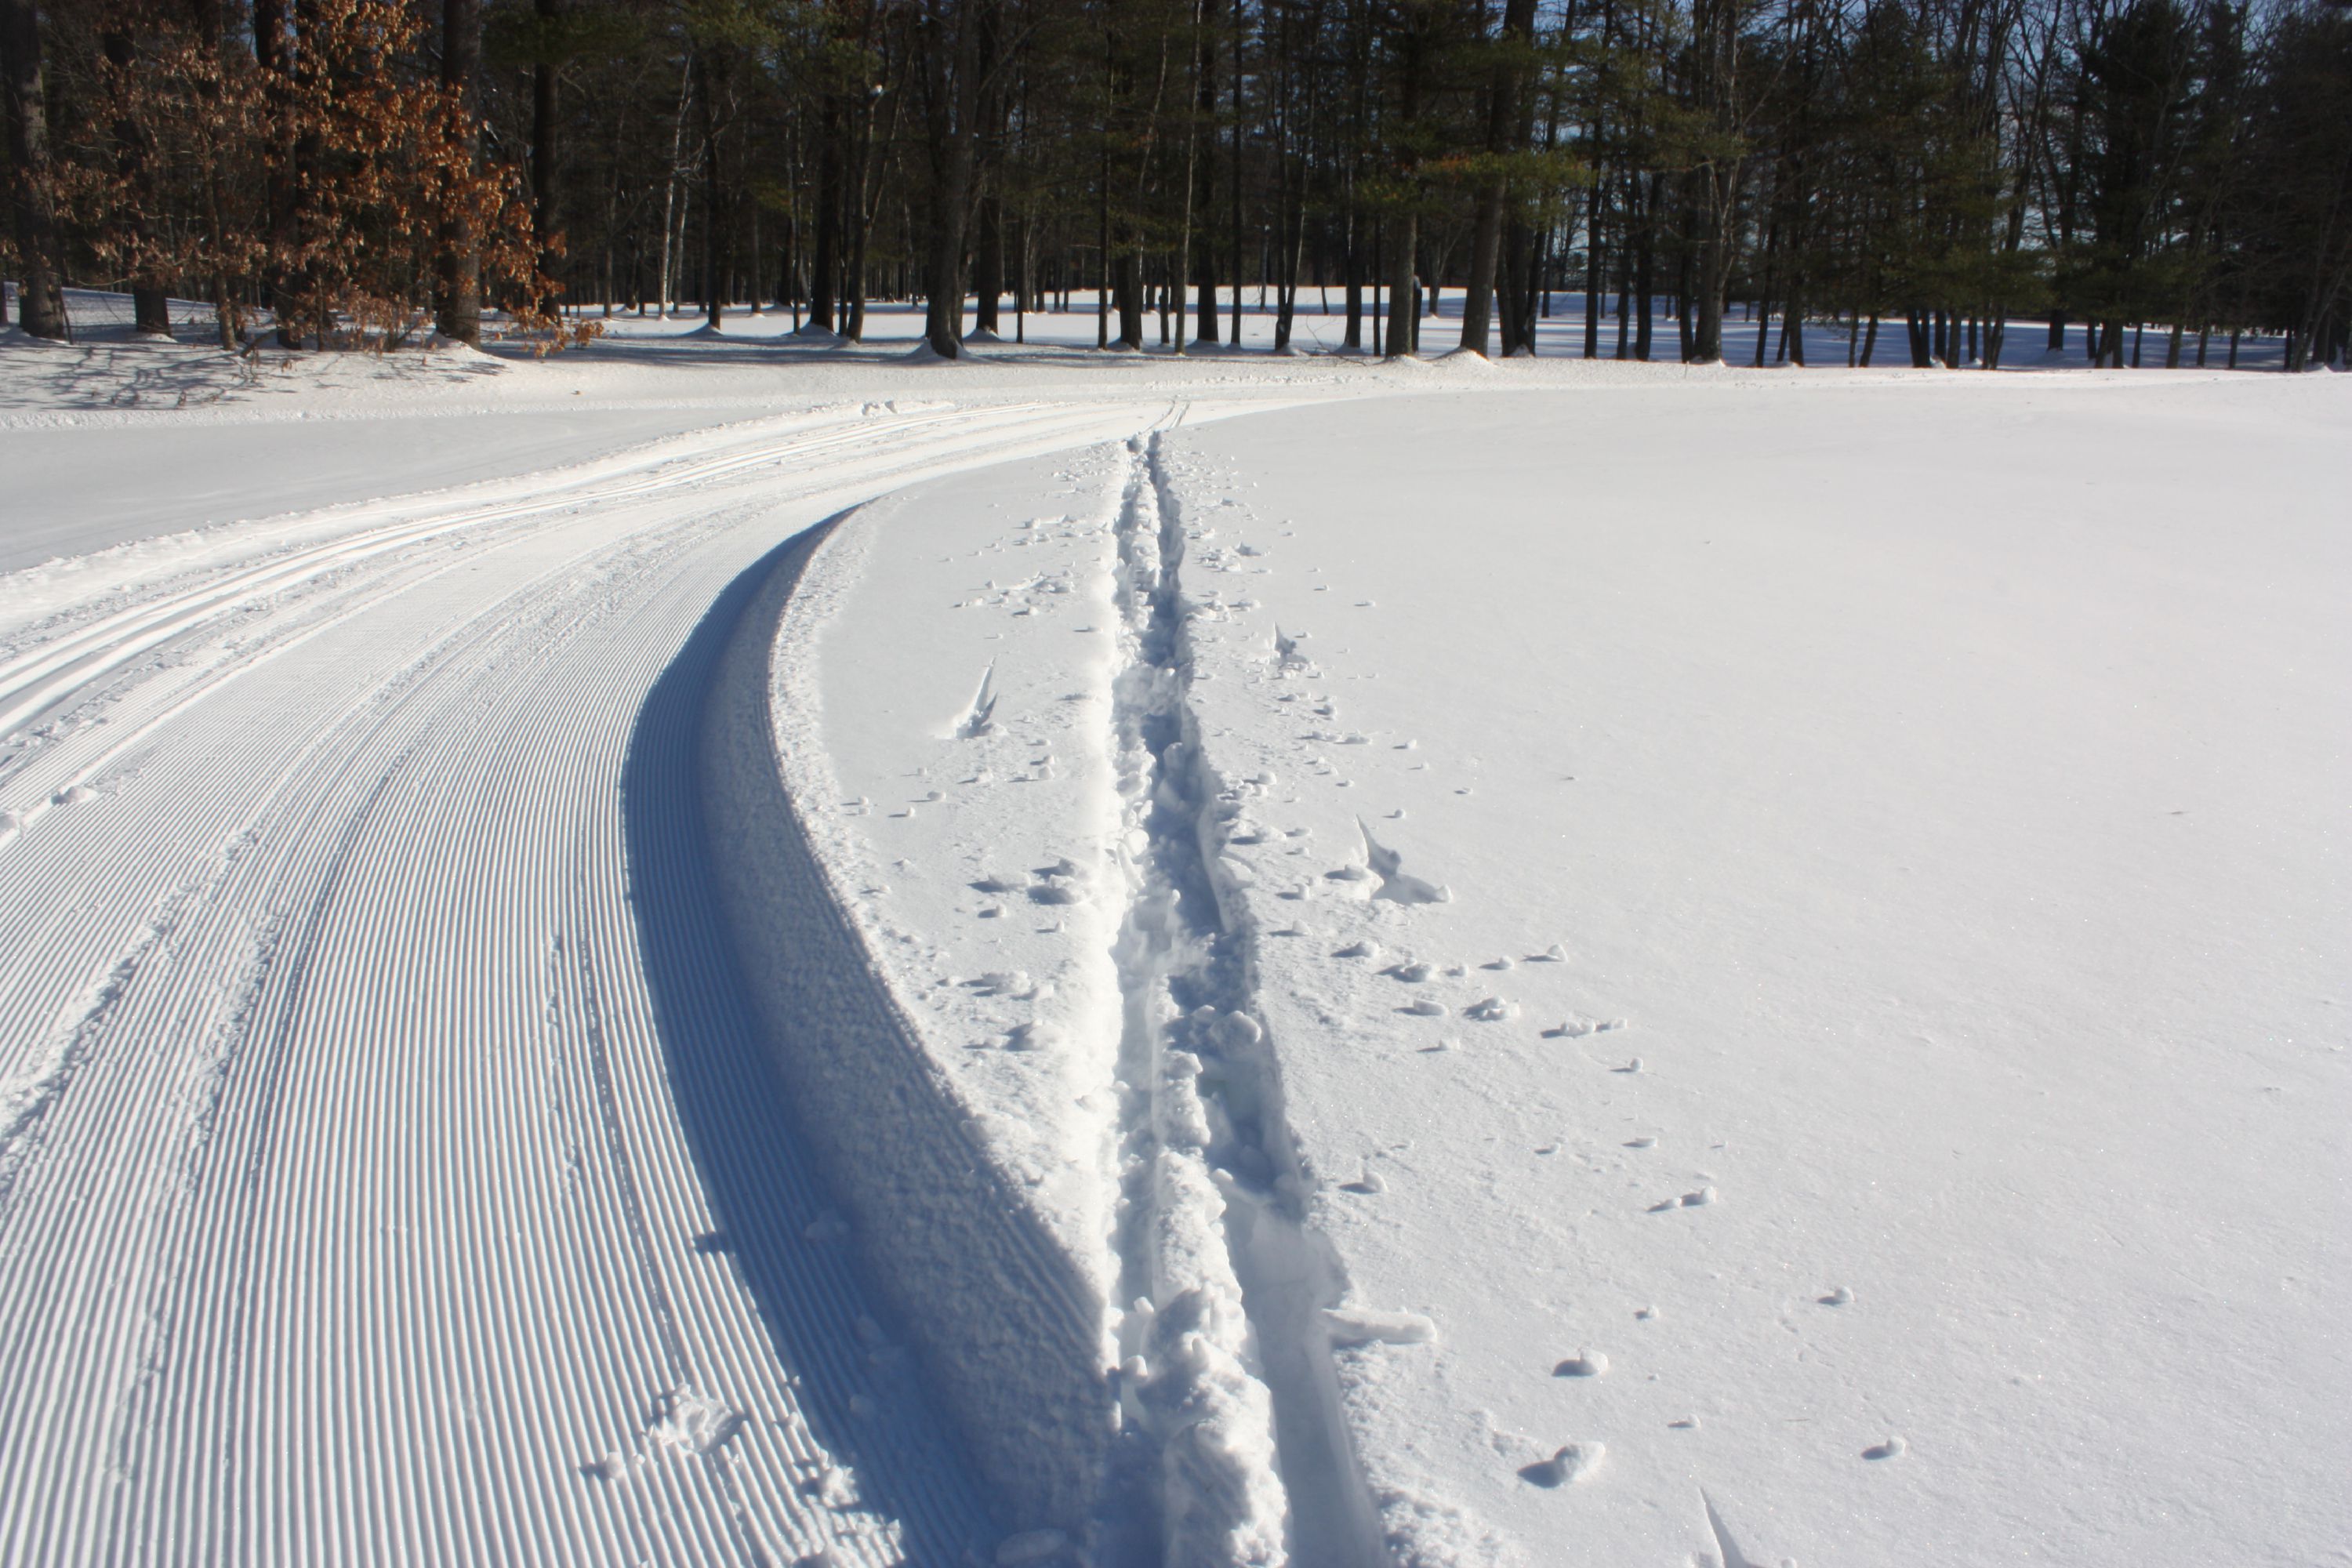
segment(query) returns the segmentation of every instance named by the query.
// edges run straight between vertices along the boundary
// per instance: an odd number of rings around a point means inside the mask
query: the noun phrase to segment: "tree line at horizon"
[[[2352,9],[2330,0],[0,0],[0,106],[5,111],[6,254],[26,331],[66,336],[65,283],[128,289],[141,330],[168,332],[171,296],[209,300],[224,348],[267,331],[287,346],[399,342],[426,329],[478,342],[486,308],[551,342],[593,331],[593,314],[773,300],[813,328],[859,338],[873,300],[922,300],[932,347],[953,357],[970,329],[1013,335],[1040,301],[1095,290],[1101,345],[1236,342],[1249,289],[1287,348],[1303,290],[1343,296],[1348,345],[1406,355],[1442,289],[1461,290],[1462,344],[1485,353],[1527,353],[1553,292],[1582,293],[1584,355],[1717,361],[1728,306],[1760,316],[1752,354],[1805,363],[1804,321],[1847,323],[1850,358],[1998,366],[2010,318],[2040,315],[2054,348],[2074,331],[2095,364],[2234,363],[2242,332],[2284,333],[2288,369],[2343,360],[2352,322]]]

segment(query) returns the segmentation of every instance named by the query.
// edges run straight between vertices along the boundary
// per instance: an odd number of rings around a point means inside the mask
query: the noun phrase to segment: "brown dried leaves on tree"
[[[401,70],[422,28],[411,9],[394,0],[302,0],[278,48],[254,52],[197,20],[143,18],[131,59],[98,62],[90,125],[136,128],[138,156],[81,157],[58,166],[58,203],[95,253],[127,276],[200,279],[213,297],[225,347],[246,335],[239,300],[253,279],[268,283],[282,337],[324,347],[399,348],[428,331],[439,248],[454,235],[476,252],[484,295],[505,305],[509,328],[547,350],[593,336],[593,328],[568,330],[553,307],[560,287],[541,269],[542,254],[561,254],[562,237],[539,238],[517,170],[478,161],[466,104],[450,86]]]

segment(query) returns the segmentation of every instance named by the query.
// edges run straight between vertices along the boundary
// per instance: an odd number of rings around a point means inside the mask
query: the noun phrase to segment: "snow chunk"
[[[1586,1480],[1597,1470],[1605,1453],[1605,1445],[1599,1442],[1570,1443],[1559,1448],[1551,1458],[1524,1467],[1517,1473],[1531,1484],[1549,1489],[1555,1489]]]
[[[1323,1311],[1326,1330],[1334,1345],[1355,1346],[1377,1342],[1404,1345],[1433,1342],[1436,1335],[1435,1324],[1429,1319],[1414,1313],[1349,1307],[1325,1308]]]

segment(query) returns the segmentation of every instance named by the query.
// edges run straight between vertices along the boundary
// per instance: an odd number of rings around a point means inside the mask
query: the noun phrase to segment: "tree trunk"
[[[300,286],[298,269],[289,260],[300,241],[299,184],[294,174],[298,153],[290,140],[292,114],[292,63],[289,36],[288,0],[254,0],[250,13],[256,58],[261,72],[267,142],[264,189],[268,247],[263,261],[263,289],[275,319],[275,338],[279,346],[292,350],[299,346],[297,297]]]
[[[1215,4],[1210,0],[1201,14],[1208,34],[1200,49],[1197,110],[1201,121],[1209,126],[1201,163],[1202,220],[1200,233],[1195,241],[1196,253],[1188,258],[1197,288],[1195,306],[1196,342],[1215,345],[1221,339],[1217,296],[1217,273],[1213,231],[1218,157],[1213,128],[1216,102]]]
[[[1025,214],[1017,225],[1016,267],[1013,286],[1016,342],[1025,342],[1025,315],[1034,308],[1033,225]]]
[[[1638,237],[1634,268],[1634,290],[1638,318],[1634,343],[1634,357],[1642,363],[1652,360],[1654,337],[1653,298],[1655,287],[1654,216],[1660,195],[1657,175],[1649,180],[1647,194],[1641,203],[1643,220]]]
[[[62,342],[68,337],[60,272],[60,246],[52,198],[47,184],[49,159],[39,23],[34,0],[0,0],[0,99],[5,99],[10,185],[10,216],[20,267],[19,322],[28,335]]]
[[[933,350],[943,358],[958,358],[961,346],[964,284],[964,254],[974,163],[981,68],[979,0],[930,0],[924,20],[925,66],[928,79],[927,138],[931,171],[929,250],[924,279],[927,295],[926,335]]]
[[[1417,215],[1412,204],[1417,193],[1416,171],[1409,161],[1399,172],[1407,203],[1385,226],[1389,229],[1389,298],[1383,358],[1409,357],[1414,351],[1417,322],[1415,274],[1418,237]],[[1402,66],[1399,90],[1400,142],[1410,148],[1420,106],[1420,52],[1417,41],[1409,37],[1401,43]]]
[[[1605,309],[1601,295],[1601,275],[1604,255],[1602,229],[1609,179],[1606,174],[1596,180],[1586,200],[1586,248],[1584,322],[1582,356],[1589,360],[1598,358],[1600,324]],[[1588,132],[1597,146],[1601,128],[1596,122]]]
[[[1115,263],[1114,290],[1118,323],[1118,347],[1139,350],[1142,348],[1145,308],[1142,252],[1132,242],[1121,242]]]
[[[124,106],[111,125],[117,173],[129,196],[127,269],[131,277],[135,335],[171,337],[167,289],[156,268],[152,216],[162,209],[154,189],[152,138],[121,95],[129,90],[136,69],[135,48],[131,36],[118,26],[102,27],[98,37],[106,65],[110,97]]]
[[[197,258],[214,304],[217,346],[227,352],[241,347],[241,313],[227,267],[226,211],[218,149],[205,149],[199,159],[201,176],[200,211],[203,217],[202,241]],[[191,0],[189,10],[196,47],[218,63],[226,46],[222,5],[216,0]],[[215,112],[220,95],[217,79],[200,73],[196,85],[197,98],[207,116]]]
[[[1697,310],[1688,358],[1692,363],[1720,363],[1723,360],[1723,310],[1729,264],[1729,244],[1727,236],[1711,231],[1703,237],[1697,273],[1700,286],[1696,297]]]
[[[1232,289],[1229,341],[1235,349],[1242,347],[1244,268],[1244,195],[1243,175],[1244,61],[1243,55],[1246,8],[1237,0],[1232,5],[1233,41],[1232,105],[1234,117],[1229,186],[1231,277]]]
[[[1107,349],[1110,343],[1109,314],[1111,307],[1111,284],[1112,248],[1109,202],[1110,166],[1109,162],[1109,128],[1107,122],[1102,128],[1097,184],[1097,349]]]
[[[743,281],[748,285],[746,298],[749,313],[754,317],[764,315],[764,264],[760,228],[761,207],[756,198],[748,202],[748,263]],[[786,241],[782,253],[777,291],[780,304],[788,297],[797,319],[800,297],[793,275],[798,264],[792,227],[788,222]]]
[[[999,331],[1003,281],[1002,217],[998,201],[992,196],[983,197],[979,205],[978,233],[973,251],[974,292],[975,296],[974,328],[993,334]]]
[[[478,241],[463,214],[454,210],[444,213],[437,226],[436,315],[438,331],[446,338],[478,347],[481,337],[480,265]],[[469,162],[478,157],[480,128],[477,86],[481,55],[481,0],[444,0],[442,82],[454,99],[461,120],[460,142]]]
[[[1504,357],[1535,353],[1535,320],[1534,304],[1537,237],[1533,227],[1516,214],[1507,216],[1502,245],[1501,276],[1498,281],[1500,346]]]
[[[532,68],[532,109],[530,174],[533,200],[532,216],[541,272],[552,279],[559,260],[554,243],[557,216],[556,122],[558,68],[542,59]],[[557,19],[559,0],[533,0],[535,16],[545,33],[553,32],[550,25]],[[541,301],[542,309],[552,303],[551,300]]]
[[[1192,262],[1193,209],[1198,161],[1199,132],[1197,114],[1187,121],[1185,167],[1181,221],[1176,249],[1166,260],[1167,275],[1163,289],[1162,341],[1168,337],[1168,315],[1172,302],[1174,353],[1181,356],[1186,348],[1184,326],[1186,276]],[[1194,0],[1192,16],[1192,33],[1197,35],[1201,10],[1200,0]],[[1196,42],[1189,62],[1196,73],[1202,65]]]
[[[1633,209],[1630,202],[1626,205],[1626,219],[1622,226],[1630,232],[1622,236],[1612,260],[1616,273],[1616,325],[1614,358],[1621,363],[1628,357],[1629,348],[1632,278],[1630,260],[1630,233]],[[1629,175],[1626,180],[1627,193],[1631,196],[1633,183]]]
[[[1293,230],[1283,258],[1284,272],[1278,285],[1278,300],[1275,338],[1276,353],[1289,350],[1293,337],[1297,297],[1301,283],[1306,239],[1306,216],[1303,189],[1297,198],[1298,205],[1292,215]]]
[[[1733,259],[1737,191],[1740,173],[1738,158],[1717,153],[1696,170],[1701,203],[1701,240],[1697,269],[1698,317],[1692,357],[1696,363],[1719,363],[1723,358],[1722,333],[1724,302]],[[1717,136],[1737,135],[1738,0],[1694,0],[1693,34],[1696,100]]]
[[[683,127],[691,97],[694,55],[690,46],[681,75],[680,95],[673,124],[673,135],[664,194],[662,238],[657,277],[658,315],[663,320],[669,319],[673,311],[677,240],[680,221],[677,208],[683,141]]]
[[[1675,307],[1680,359],[1688,363],[1693,357],[1694,342],[1691,295],[1692,262],[1689,248],[1685,244],[1678,246],[1677,276]]]
[[[719,110],[707,51],[696,52],[702,137],[706,216],[704,227],[704,302],[707,328],[715,333],[723,330],[723,310],[732,236],[720,162]]]
[[[1361,264],[1358,247],[1352,238],[1343,262],[1346,270],[1345,289],[1345,321],[1343,347],[1351,352],[1361,352],[1363,345],[1363,331],[1365,302]]]
[[[1221,342],[1221,327],[1213,238],[1205,233],[1200,237],[1195,313],[1197,331],[1195,341],[1200,343],[1215,344]]]
[[[1480,191],[1468,283],[1465,298],[1461,347],[1483,356],[1488,353],[1492,306],[1502,247],[1508,180],[1499,165],[1488,174]],[[1535,0],[1506,0],[1498,42],[1506,52],[1497,61],[1490,78],[1486,139],[1487,152],[1498,161],[1515,150],[1514,136],[1519,130],[1520,65],[1516,52],[1531,37]],[[1502,350],[1507,356],[1517,348],[1507,324]]]
[[[863,341],[868,284],[869,246],[873,217],[873,175],[874,117],[877,98],[869,91],[861,117],[859,133],[854,144],[855,179],[848,195],[849,253],[845,279],[846,316],[843,334],[852,341]],[[893,134],[897,124],[897,109],[894,103]]]
[[[837,99],[827,93],[819,114],[815,180],[814,254],[811,265],[807,321],[811,326],[830,331],[835,329],[835,304],[840,250],[843,121]]]
[[[1385,358],[1407,357],[1414,353],[1417,323],[1415,259],[1418,224],[1415,216],[1409,211],[1397,216],[1390,224],[1391,237],[1388,309],[1385,321]]]

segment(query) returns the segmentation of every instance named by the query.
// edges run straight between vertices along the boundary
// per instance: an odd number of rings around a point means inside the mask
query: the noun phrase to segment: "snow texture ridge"
[[[1113,1427],[1101,1370],[1101,1303],[1062,1243],[1006,1178],[973,1132],[971,1110],[931,1061],[845,910],[851,900],[816,859],[802,812],[784,786],[791,764],[773,704],[794,689],[775,667],[796,648],[785,626],[806,554],[778,564],[730,640],[704,722],[702,763],[716,875],[750,984],[778,1046],[777,1058],[828,1168],[847,1177],[840,1191],[866,1266],[905,1314],[941,1398],[957,1414],[1008,1522],[1071,1529],[1091,1517]]]
[[[737,631],[704,732],[714,859],[751,975],[798,1100],[810,1107],[861,1247],[1000,1500],[1001,1522],[1108,1564],[1198,1568],[1365,1567],[1386,1558],[1339,1420],[1328,1318],[1342,1291],[1328,1249],[1311,1236],[1271,1043],[1250,999],[1249,936],[1207,847],[1224,792],[1204,768],[1189,709],[1183,523],[1158,473],[1151,437],[1086,453],[1053,477],[1079,505],[1009,529],[988,516],[1035,479],[895,497],[848,518],[768,584]],[[989,651],[977,683],[954,679],[974,638]]]

